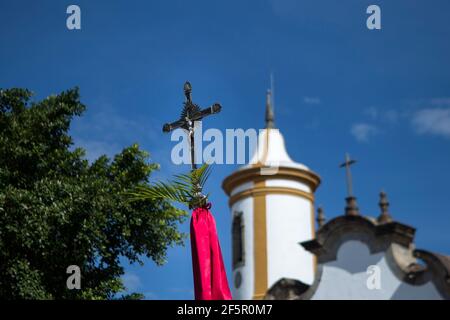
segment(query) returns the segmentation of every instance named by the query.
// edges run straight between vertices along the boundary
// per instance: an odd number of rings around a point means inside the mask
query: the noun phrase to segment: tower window
[[[235,212],[232,225],[232,238],[233,244],[232,242],[233,265],[233,269],[244,265],[244,228],[243,221],[242,212]]]

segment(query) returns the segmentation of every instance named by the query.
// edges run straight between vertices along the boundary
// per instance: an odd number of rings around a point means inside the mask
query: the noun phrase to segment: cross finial
[[[266,127],[267,129],[274,128],[274,114],[272,104],[272,94],[271,90],[267,90],[266,101],[266,111],[265,115]]]
[[[352,160],[349,155],[350,154],[346,153],[345,160],[345,162],[340,165],[341,168],[344,167],[346,168],[346,172],[347,190],[347,196],[349,197],[353,196],[352,183],[352,178],[351,173],[350,166],[357,162],[355,161],[357,160]]]
[[[380,199],[379,204],[381,211],[381,213],[377,220],[378,220],[379,223],[387,223],[392,221],[392,218],[389,212],[389,203],[387,198],[387,194],[383,191],[381,191],[380,194]]]
[[[322,207],[320,206],[317,211],[317,216],[316,220],[318,224],[318,227],[321,228],[325,223],[326,218],[325,217],[324,212]]]
[[[350,154],[346,153],[345,162],[340,165],[341,168],[344,167],[346,168],[347,193],[347,197],[346,199],[347,205],[345,209],[347,215],[359,215],[356,199],[353,195],[352,184],[352,178],[351,173],[350,166],[357,162],[355,161],[357,160],[352,160],[349,155]]]

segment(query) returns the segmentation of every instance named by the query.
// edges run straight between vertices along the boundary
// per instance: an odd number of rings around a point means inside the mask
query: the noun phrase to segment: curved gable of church
[[[414,249],[414,228],[394,221],[380,224],[377,220],[362,216],[343,215],[331,220],[319,229],[315,239],[300,243],[304,248],[316,255],[318,262],[318,269],[314,283],[310,287],[291,279],[280,279],[268,292],[265,298],[272,299],[450,299],[450,257],[437,254],[422,250]]]

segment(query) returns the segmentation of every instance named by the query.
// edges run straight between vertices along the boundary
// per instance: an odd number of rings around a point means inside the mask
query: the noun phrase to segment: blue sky
[[[76,86],[80,87],[82,101],[89,107],[86,114],[74,122],[71,131],[77,146],[85,147],[91,160],[102,154],[112,155],[135,141],[152,154],[152,160],[161,164],[161,171],[155,177],[164,178],[189,168],[172,165],[169,153],[174,144],[161,130],[162,124],[178,117],[183,99],[183,81],[191,80],[194,100],[205,107],[218,100],[223,106],[221,114],[207,119],[203,128],[261,128],[264,123],[265,92],[269,85],[269,72],[275,74],[275,123],[284,135],[291,158],[310,167],[323,178],[316,195],[317,203],[323,205],[327,218],[343,214],[345,191],[344,172],[337,167],[347,151],[359,161],[353,169],[355,191],[362,214],[378,215],[378,194],[381,188],[388,192],[393,218],[417,228],[416,245],[420,248],[450,254],[450,195],[448,185],[450,178],[450,28],[448,22],[449,2],[444,0],[426,1],[303,0],[219,1],[21,1],[2,1],[0,5],[0,87],[25,87],[34,91],[37,99]],[[193,297],[190,249],[188,241],[186,247],[169,249],[167,265],[159,268],[147,259],[144,267],[127,265],[125,281],[130,290],[143,292],[148,299],[189,299]],[[210,193],[226,264],[230,274],[230,216],[225,195],[220,186],[224,177],[237,168],[232,165],[216,165],[207,188]],[[382,29],[371,31],[366,28],[366,9],[371,3],[381,6]],[[66,7],[74,3],[81,7],[81,30],[69,31],[66,27]],[[180,227],[187,232],[188,222]]]

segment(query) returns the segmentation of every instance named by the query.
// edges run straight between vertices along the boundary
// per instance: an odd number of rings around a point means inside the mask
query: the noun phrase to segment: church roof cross
[[[348,153],[346,153],[346,155],[345,162],[340,165],[340,168],[345,167],[346,169],[346,175],[347,189],[347,193],[348,197],[352,197],[353,196],[352,177],[351,173],[350,166],[357,162],[356,161],[356,160],[351,159]]]
[[[347,205],[345,209],[346,215],[350,215],[354,216],[359,214],[359,210],[357,206],[356,199],[353,195],[352,182],[352,177],[351,173],[350,166],[357,162],[356,161],[356,160],[351,159],[348,153],[347,153],[345,158],[345,162],[340,165],[340,168],[345,167],[346,169],[347,191],[347,195],[346,199]]]

